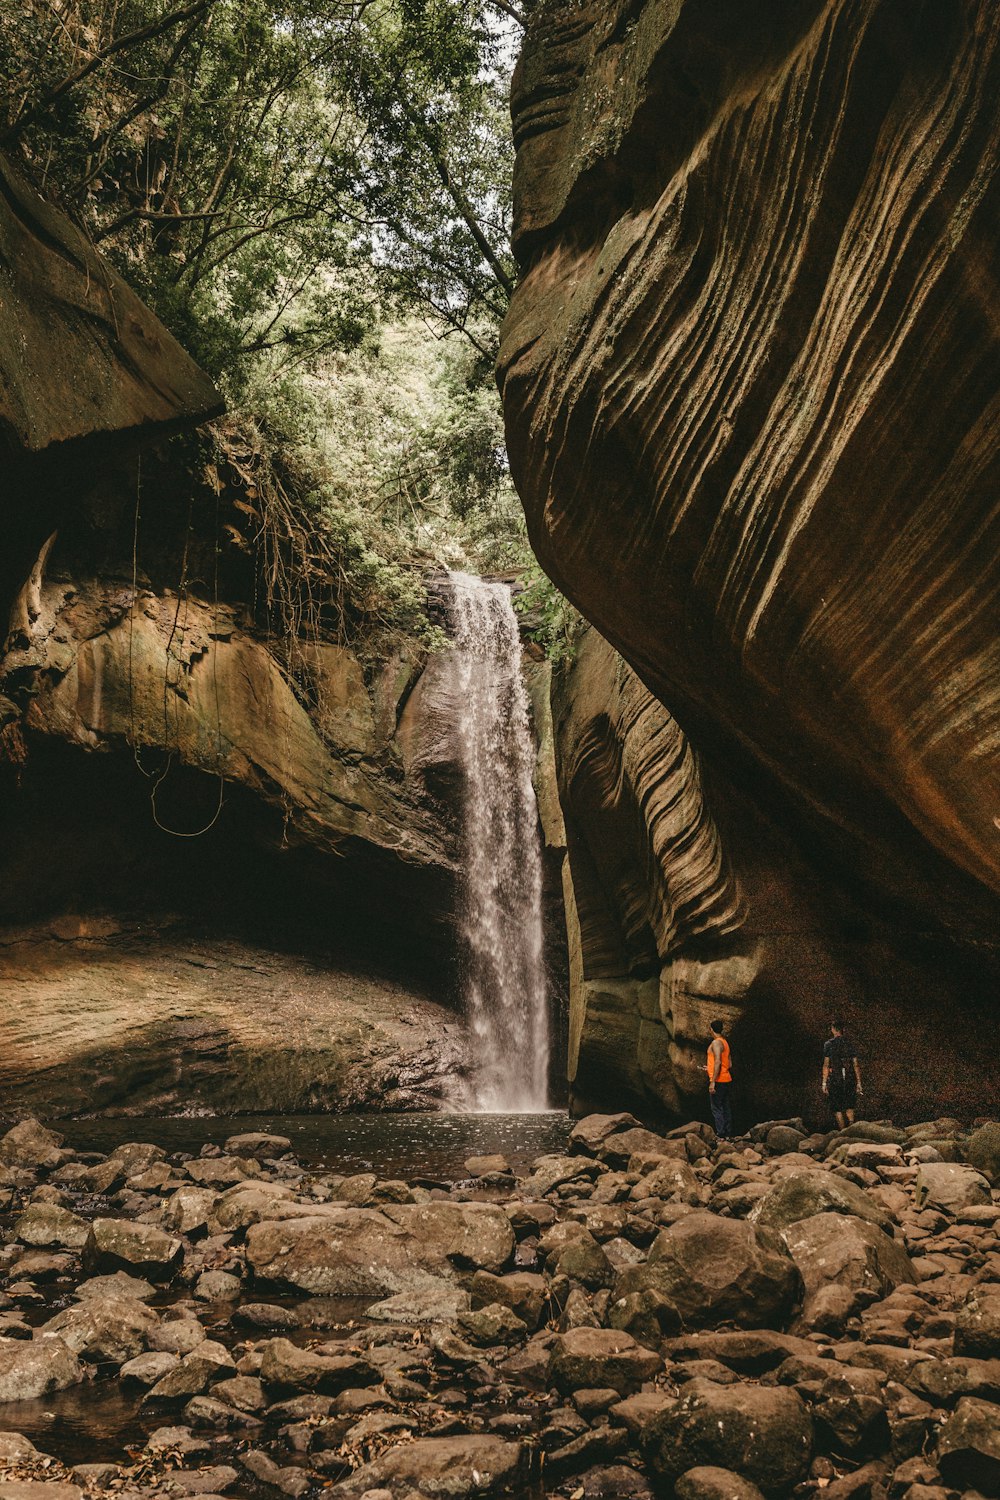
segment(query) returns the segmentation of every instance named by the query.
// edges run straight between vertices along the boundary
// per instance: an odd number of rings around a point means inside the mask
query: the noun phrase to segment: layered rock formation
[[[447,782],[447,704],[431,682],[415,694],[425,662],[418,644],[372,662],[330,641],[266,639],[255,626],[248,579],[224,554],[219,511],[205,508],[192,473],[153,444],[175,428],[196,426],[222,404],[204,375],[75,229],[0,161],[0,444],[8,475],[0,585],[0,793],[5,811],[0,867],[0,968],[20,1003],[7,1011],[5,1108],[172,1107],[185,1100],[239,1108],[269,1095],[269,1107],[427,1104],[464,1062],[436,1000],[450,999],[454,827],[439,794]],[[210,983],[192,983],[185,950],[215,941]],[[290,948],[318,959],[327,983],[287,952]]]
[[[913,6],[890,0],[825,0],[709,9],[691,2],[556,4],[536,9],[515,83],[516,243],[524,273],[504,332],[501,367],[511,461],[541,562],[676,718],[714,780],[707,802],[683,767],[683,744],[664,720],[657,746],[613,685],[604,746],[589,751],[591,803],[612,824],[644,801],[618,733],[648,746],[649,777],[672,776],[693,843],[684,862],[711,917],[699,939],[745,954],[770,931],[769,955],[753,972],[738,963],[717,998],[748,1009],[739,1045],[756,1047],[755,1017],[780,1017],[782,1035],[815,1049],[816,1010],[851,1008],[864,1041],[894,1062],[893,1103],[905,1110],[928,1087],[927,1061],[950,1033],[978,1028],[995,1003],[1000,876],[996,626],[999,330],[990,310],[995,301],[1000,16],[983,0]],[[632,950],[615,971],[643,984],[677,943],[661,830],[643,812],[631,875],[615,884]],[[751,855],[757,878],[740,873],[741,908],[712,857],[714,823],[730,870]],[[966,1078],[960,1103],[972,1110],[998,1079],[993,1057]],[[602,951],[582,895],[583,953]],[[806,916],[816,942],[775,942]],[[794,1070],[782,1055],[767,1066],[773,1084]],[[896,1067],[902,1028],[908,1063]]]

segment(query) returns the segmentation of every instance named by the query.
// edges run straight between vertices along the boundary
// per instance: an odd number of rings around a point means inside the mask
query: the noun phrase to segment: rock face
[[[5,476],[4,544],[0,549],[0,800],[5,808],[0,870],[3,983],[18,995],[4,1022],[5,1095],[13,1112],[67,1113],[80,1108],[170,1108],[191,1081],[196,1101],[229,1108],[428,1107],[467,1065],[460,1025],[427,997],[450,1001],[455,822],[444,801],[455,770],[443,677],[416,640],[365,658],[329,639],[294,640],[262,628],[253,563],[229,536],[196,452],[162,445],[164,435],[202,422],[222,407],[209,381],[78,231],[0,160],[0,450]],[[169,928],[186,935],[164,952],[154,935]],[[136,987],[145,965],[159,970],[154,982]],[[214,937],[222,962],[200,949]]]
[[[813,1034],[820,1012],[855,1005],[878,1017],[860,1040],[888,1055],[890,1034],[905,1027],[922,1055],[921,1068],[887,1065],[886,1094],[902,1110],[934,1094],[977,1111],[973,1096],[923,1064],[952,1033],[981,1025],[996,989],[1000,859],[995,831],[998,700],[995,640],[998,330],[979,310],[996,298],[997,175],[1000,15],[984,0],[903,10],[894,0],[771,0],[763,12],[652,0],[555,1],[535,8],[514,87],[516,244],[523,273],[505,328],[500,367],[512,467],[541,563],[672,713],[659,718],[638,684],[605,667],[602,705],[592,662],[571,672],[567,696],[590,694],[566,727],[569,847],[581,920],[577,1087],[587,1097],[663,1097],[688,1089],[687,1016],[710,1005],[733,1021],[762,1106],[771,1090],[756,1039],[769,1014],[790,1048]],[[603,856],[586,829],[591,816],[614,837]],[[681,998],[673,1037],[670,996]]]

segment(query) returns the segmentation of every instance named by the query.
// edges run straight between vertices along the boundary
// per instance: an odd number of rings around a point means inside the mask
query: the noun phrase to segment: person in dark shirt
[[[831,1036],[823,1047],[822,1089],[828,1100],[839,1128],[843,1129],[846,1123],[854,1123],[856,1098],[863,1093],[860,1066],[854,1046],[844,1029],[840,1021],[833,1021],[830,1028]]]

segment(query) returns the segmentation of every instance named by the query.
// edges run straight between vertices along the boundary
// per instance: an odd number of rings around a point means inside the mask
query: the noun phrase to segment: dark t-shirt
[[[857,1056],[854,1045],[845,1033],[831,1038],[824,1045],[824,1056],[829,1059],[831,1074],[838,1079],[846,1079],[853,1076],[852,1060]]]

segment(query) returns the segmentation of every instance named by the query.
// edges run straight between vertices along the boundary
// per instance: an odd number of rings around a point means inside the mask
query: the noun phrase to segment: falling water
[[[535,754],[521,664],[521,642],[508,588],[457,572],[451,575],[452,670],[454,674],[464,781],[463,816],[464,854],[459,918],[467,957],[466,1009],[476,1048],[477,1073],[472,1085],[471,1107],[481,1111],[530,1112],[547,1108],[548,1013],[543,951],[541,846],[532,776]]]

